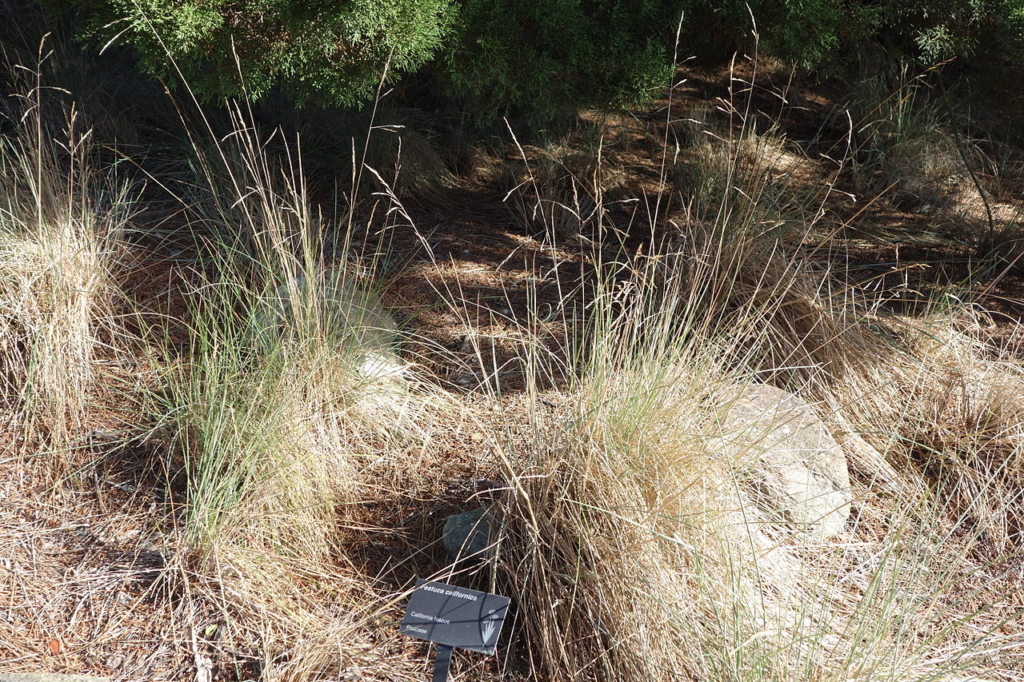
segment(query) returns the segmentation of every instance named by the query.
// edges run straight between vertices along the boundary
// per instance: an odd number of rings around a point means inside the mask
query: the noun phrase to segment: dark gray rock
[[[446,520],[442,540],[450,556],[454,559],[462,559],[470,557],[483,557],[490,544],[491,527],[486,512],[483,508],[452,515]]]

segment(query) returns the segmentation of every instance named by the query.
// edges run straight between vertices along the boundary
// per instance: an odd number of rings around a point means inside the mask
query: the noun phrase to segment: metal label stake
[[[434,667],[433,682],[448,682],[453,646],[494,656],[501,628],[508,611],[510,600],[506,597],[441,583],[419,580],[412,594],[401,625],[402,634],[437,643],[437,654]]]
[[[452,655],[453,647],[448,645],[440,644],[437,647],[432,682],[448,682]]]

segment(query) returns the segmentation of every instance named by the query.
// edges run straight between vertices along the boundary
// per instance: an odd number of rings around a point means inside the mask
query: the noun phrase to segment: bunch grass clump
[[[186,533],[194,547],[207,552],[221,545],[266,546],[276,552],[319,561],[329,557],[338,519],[336,509],[353,503],[360,486],[358,471],[362,453],[412,436],[414,411],[405,370],[394,353],[398,329],[373,295],[360,287],[344,260],[337,267],[326,259],[324,225],[309,205],[301,172],[278,172],[256,131],[236,109],[235,133],[209,153],[195,147],[209,190],[194,207],[193,219],[208,267],[189,294],[188,314],[192,341],[190,351],[171,374],[165,409],[187,482]]]
[[[505,200],[516,217],[525,227],[545,234],[551,241],[565,241],[594,234],[600,224],[605,192],[614,188],[614,180],[601,176],[600,171],[606,169],[600,158],[600,150],[577,149],[570,145],[556,142],[542,147],[517,145],[518,158],[503,165],[500,183],[507,192]]]
[[[691,637],[687,624],[700,617],[694,575],[700,575],[725,591],[730,577],[707,567],[723,560],[708,541],[728,515],[727,464],[710,457],[702,445],[700,420],[707,412],[718,381],[688,382],[690,371],[709,378],[721,376],[710,355],[696,356],[664,344],[672,332],[656,318],[648,317],[636,301],[619,318],[613,290],[604,289],[594,303],[589,333],[594,345],[578,349],[571,362],[574,377],[554,408],[538,400],[525,418],[525,433],[505,432],[509,486],[501,506],[506,531],[499,545],[498,582],[520,601],[522,640],[537,674],[550,679],[689,679],[702,671],[700,643]],[[709,551],[694,558],[694,543]]]
[[[897,77],[870,76],[859,82],[853,104],[858,161],[855,170],[861,184],[870,192],[881,193],[891,191],[895,203],[906,210],[947,209],[970,184],[971,172],[968,163],[977,164],[981,157],[977,146],[967,143],[958,135],[949,102],[944,89],[939,93],[929,82],[931,78],[941,79],[943,74],[930,70],[911,78],[905,66]]]
[[[115,277],[122,256],[121,235],[127,221],[129,201],[122,186],[101,177],[92,164],[90,130],[83,131],[75,107],[63,110],[64,129],[54,130],[54,104],[43,82],[44,42],[36,70],[19,69],[19,73],[30,74],[31,83],[25,83],[20,110],[9,110],[4,114],[16,122],[13,132],[0,138],[0,312],[0,400],[17,413],[28,447],[44,445],[68,458],[70,444],[82,431],[87,408],[96,388],[95,363],[116,334],[119,293]]]
[[[741,336],[770,338],[762,317],[750,316],[743,327],[702,336],[682,336],[679,320],[702,311],[679,304],[682,289],[656,287],[634,269],[633,276],[599,292],[589,310],[588,345],[576,358],[569,386],[558,395],[537,393],[515,427],[498,432],[509,486],[498,505],[502,522],[496,564],[498,589],[515,596],[520,607],[519,635],[534,674],[549,679],[639,679],[842,680],[878,676],[896,680],[958,680],[966,673],[997,665],[1000,649],[1013,641],[999,634],[1013,610],[979,607],[993,600],[991,584],[1011,584],[1013,571],[1006,564],[976,563],[973,552],[996,527],[980,528],[971,510],[949,492],[967,481],[977,484],[970,492],[993,504],[1008,488],[991,478],[970,476],[967,461],[930,479],[897,462],[903,484],[896,494],[870,484],[873,461],[850,457],[857,513],[839,536],[827,539],[797,531],[763,513],[747,494],[748,460],[714,447],[720,407],[751,384],[751,366],[774,370],[760,343],[735,344]],[[830,424],[844,416],[835,402],[815,403]],[[999,514],[1012,514],[1016,498],[1011,497],[994,507]],[[810,382],[796,391],[808,401],[820,389]],[[905,394],[896,409],[908,414],[916,404]],[[839,395],[845,383],[832,378],[822,383]],[[635,297],[628,305],[617,295],[632,285]],[[1006,556],[1004,547],[988,546],[997,555]]]
[[[182,349],[166,338],[164,359],[166,386],[149,401],[158,418],[150,433],[163,444],[181,545],[177,560],[195,572],[191,588],[231,617],[233,628],[225,637],[269,678],[304,680],[360,669],[387,677],[410,662],[385,660],[372,646],[381,613],[393,607],[373,576],[362,575],[344,549],[367,523],[362,507],[408,473],[400,456],[417,445],[425,446],[436,399],[426,392],[398,356],[399,330],[372,290],[375,263],[359,264],[346,236],[336,259],[328,251],[330,225],[311,207],[300,166],[272,157],[267,141],[239,108],[231,136],[193,148],[200,174],[198,195],[186,199],[200,266],[186,284],[184,318],[190,339]],[[160,342],[160,328],[149,330]]]
[[[1021,539],[1020,499],[1024,488],[1021,464],[1024,430],[1024,411],[1020,408],[1024,387],[1019,365],[1011,359],[996,356],[971,330],[978,316],[973,310],[936,306],[932,312],[915,320],[893,321],[903,337],[902,347],[889,353],[884,364],[870,365],[858,388],[845,382],[827,399],[839,408],[856,431],[902,473],[900,477],[909,492],[912,488],[931,490],[951,514],[985,537],[984,551],[995,555],[1018,550]],[[865,379],[873,389],[865,390]]]

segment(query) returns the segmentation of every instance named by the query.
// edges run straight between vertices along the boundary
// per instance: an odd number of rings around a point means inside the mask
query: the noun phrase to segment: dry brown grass
[[[1017,474],[1021,418],[1008,391],[1016,373],[989,366],[990,377],[964,375],[947,354],[957,347],[954,339],[917,349],[914,357],[858,335],[835,334],[826,340],[804,333],[803,356],[816,361],[794,369],[762,351],[784,332],[796,344],[801,334],[775,304],[777,291],[766,297],[771,315],[747,317],[747,325],[688,338],[685,345],[658,345],[658,330],[656,317],[637,313],[643,306],[623,308],[638,316],[623,329],[620,322],[594,335],[607,346],[590,346],[598,362],[581,367],[575,388],[558,395],[551,409],[536,399],[521,428],[502,434],[509,487],[499,506],[504,521],[498,547],[499,585],[519,599],[523,642],[535,675],[548,679],[869,679],[956,679],[972,674],[1012,679],[1024,644],[1015,630],[1024,596],[1013,562],[1019,547],[1015,523],[1021,486]],[[769,523],[740,494],[740,466],[708,448],[719,393],[743,382],[745,369],[795,382],[805,397],[828,393],[818,410],[831,424],[843,424],[865,443],[850,452],[857,511],[845,535],[823,542]],[[956,375],[956,387],[935,378]],[[966,397],[978,388],[984,399]],[[941,444],[927,439],[955,437]]]
[[[57,139],[49,139],[50,131],[43,131],[39,86],[29,94],[28,124],[21,135],[0,140],[0,189],[6,200],[0,211],[0,384],[2,405],[18,414],[28,448],[43,444],[66,459],[73,439],[81,435],[83,419],[95,387],[95,366],[101,348],[118,333],[113,315],[120,309],[115,278],[122,252],[118,238],[126,220],[123,190],[105,183],[88,164],[88,131],[80,132],[74,109],[69,113],[66,128]],[[100,206],[99,194],[107,192],[111,205]]]

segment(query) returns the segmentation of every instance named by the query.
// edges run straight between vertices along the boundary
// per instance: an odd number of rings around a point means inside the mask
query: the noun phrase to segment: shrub
[[[679,16],[679,0],[592,0],[584,3],[550,0],[543,2],[476,0],[455,4],[452,0],[370,0],[312,5],[285,0],[241,3],[155,0],[87,0],[72,5],[81,10],[78,34],[102,45],[119,40],[137,52],[144,71],[173,82],[185,81],[203,98],[237,97],[245,92],[257,99],[277,86],[300,102],[316,99],[333,104],[350,105],[367,101],[386,70],[393,75],[416,71],[435,56],[446,88],[490,114],[510,106],[528,106],[547,110],[632,103],[644,98],[648,89],[665,81],[670,63],[668,47]],[[60,0],[49,0],[51,6],[68,6]]]
[[[927,60],[933,62],[970,54],[987,49],[999,52],[1010,48],[1015,55],[1001,54],[1001,57],[1020,56],[1020,40],[1024,33],[1024,4],[1019,0],[912,0],[908,2],[893,2],[883,5],[882,21],[897,35],[911,43],[910,47]],[[983,38],[988,48],[982,43]]]
[[[665,84],[671,72],[670,46],[682,8],[677,0],[591,0],[587,2],[516,0],[467,0],[462,7],[451,42],[441,58],[450,87],[470,100],[472,109],[489,113],[511,105],[551,112],[580,107],[611,107],[632,104],[647,99],[651,88]]]
[[[202,98],[249,96],[257,100],[277,85],[300,102],[316,96],[344,106],[367,100],[372,94],[386,68],[396,73],[415,70],[431,57],[448,31],[452,15],[452,0],[369,0],[313,4],[282,0],[230,2],[219,0],[213,2],[154,0],[88,0],[77,4],[84,12],[81,33],[104,43],[119,38],[137,52],[144,71],[179,84],[182,77]]]
[[[678,46],[680,56],[698,53],[717,61],[760,42],[767,51],[807,70],[829,65],[868,39],[879,38],[887,44],[932,61],[973,53],[982,35],[990,36],[991,51],[1018,53],[1024,30],[1023,0],[913,0],[908,3],[835,2],[831,0],[733,0],[714,4],[699,0],[362,0],[313,4],[286,0],[81,0],[36,0],[50,6],[79,9],[78,33],[102,45],[119,40],[135,50],[145,71],[179,84],[184,81],[205,99],[247,95],[255,100],[277,87],[300,103],[310,100],[349,106],[367,101],[386,72],[391,79],[423,69],[478,117],[517,112],[549,114],[590,107],[611,108],[639,103],[667,82],[672,69],[672,48],[680,18],[684,18]]]

